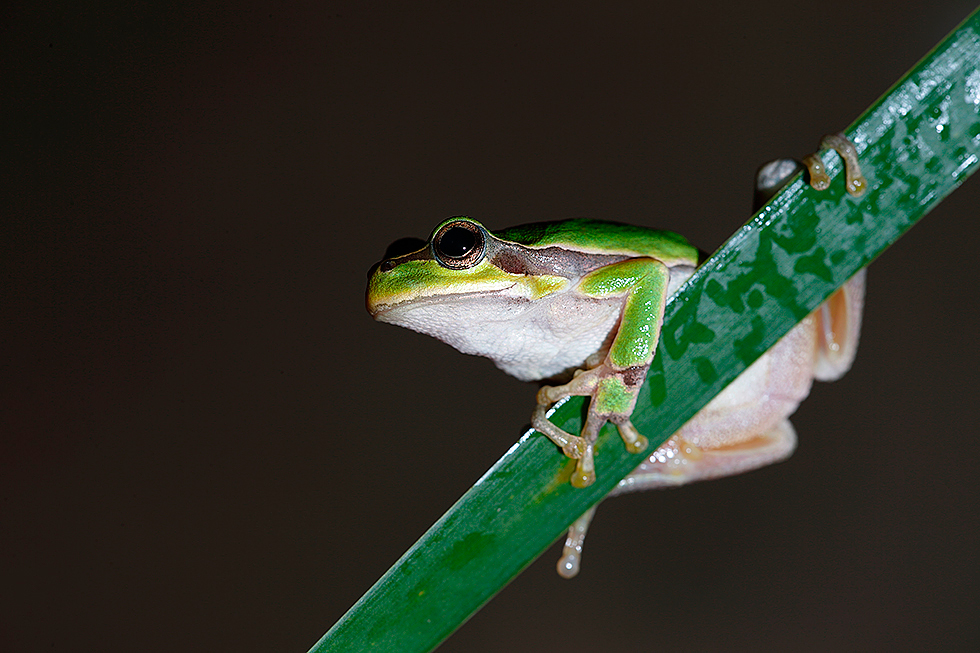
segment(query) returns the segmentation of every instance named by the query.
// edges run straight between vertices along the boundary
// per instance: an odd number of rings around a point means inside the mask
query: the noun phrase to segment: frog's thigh
[[[733,475],[782,460],[791,454],[796,444],[796,433],[787,419],[807,395],[812,384],[812,369],[816,337],[814,317],[808,317],[761,357],[618,485],[610,494],[679,485],[698,480]]]
[[[695,481],[734,475],[786,459],[796,447],[796,433],[788,419],[783,419],[766,431],[732,446],[703,450],[694,449],[682,440],[672,438],[619,483],[608,496],[643,490],[677,486]]]
[[[754,439],[793,413],[812,387],[812,373],[815,343],[817,338],[814,317],[809,315],[714,398],[674,435],[704,450],[731,446]]]

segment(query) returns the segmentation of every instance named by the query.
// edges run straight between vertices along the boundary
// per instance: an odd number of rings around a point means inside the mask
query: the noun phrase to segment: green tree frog
[[[648,442],[629,421],[657,346],[666,300],[691,276],[698,263],[698,250],[677,233],[598,220],[578,219],[524,225],[494,232],[469,217],[452,217],[438,224],[427,241],[404,239],[395,242],[370,272],[366,305],[373,318],[433,336],[465,353],[489,357],[503,371],[525,381],[560,380],[564,383],[540,388],[531,424],[577,462],[571,484],[582,488],[594,482],[593,446],[604,423],[613,422],[630,452],[645,452]],[[807,395],[813,379],[832,380],[847,372],[856,352],[864,293],[863,270],[767,352],[616,486],[610,495],[736,474],[784,459],[795,449],[796,435],[787,418]],[[547,409],[572,394],[591,398],[582,433],[567,433],[546,419]],[[580,555],[593,507],[571,526],[558,570],[566,578],[578,573]],[[819,182],[821,171],[813,161],[811,179]],[[857,160],[849,156],[848,172],[851,177]]]

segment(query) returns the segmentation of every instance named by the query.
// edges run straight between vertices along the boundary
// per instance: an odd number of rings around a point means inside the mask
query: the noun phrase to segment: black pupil
[[[448,257],[457,258],[464,256],[471,251],[476,244],[476,236],[471,230],[460,227],[454,227],[447,230],[442,236],[439,242],[439,247],[441,252]]]

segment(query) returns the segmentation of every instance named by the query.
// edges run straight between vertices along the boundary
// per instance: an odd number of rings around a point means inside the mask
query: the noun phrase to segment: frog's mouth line
[[[505,287],[491,290],[483,290],[460,293],[450,293],[425,297],[411,297],[393,302],[379,303],[374,305],[368,304],[368,311],[374,318],[378,319],[396,309],[405,308],[409,303],[418,308],[425,307],[444,302],[447,297],[451,297],[455,300],[465,300],[471,297],[483,297],[496,296],[515,288],[519,284],[515,282]],[[514,301],[529,301],[515,296]]]

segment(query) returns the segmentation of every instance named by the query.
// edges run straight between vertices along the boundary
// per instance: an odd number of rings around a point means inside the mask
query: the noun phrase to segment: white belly
[[[435,337],[464,353],[489,357],[501,369],[521,380],[530,381],[550,378],[581,366],[588,357],[599,350],[618,326],[624,299],[620,297],[597,299],[582,296],[570,289],[537,300],[509,297],[504,292],[454,296],[451,301],[444,297],[397,305],[377,316],[377,320],[393,323]],[[672,269],[667,293],[672,294],[694,272],[690,267]]]

